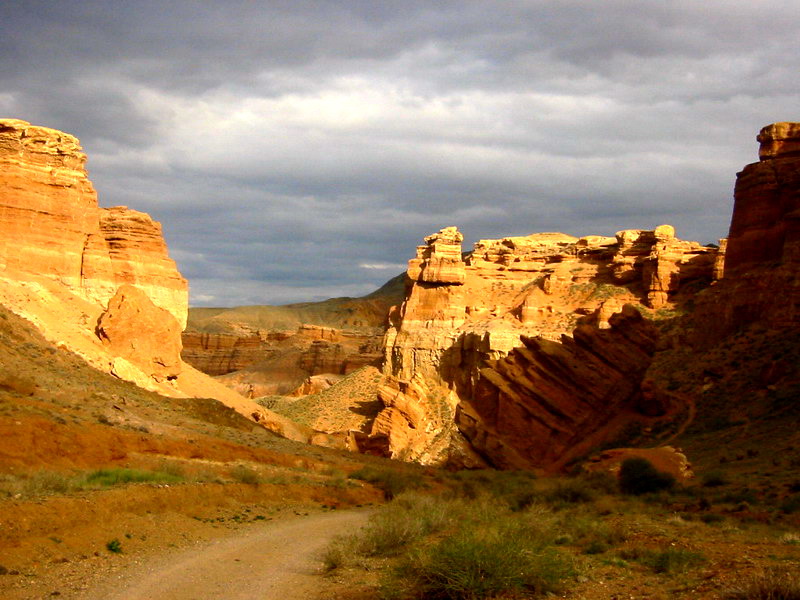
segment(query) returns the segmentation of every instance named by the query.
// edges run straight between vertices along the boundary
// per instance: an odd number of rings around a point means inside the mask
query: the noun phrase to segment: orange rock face
[[[97,335],[115,356],[121,357],[151,376],[156,380],[165,381],[177,378],[181,371],[181,328],[176,319],[167,311],[155,305],[143,290],[127,284],[120,287],[97,324]]]
[[[184,327],[188,308],[188,285],[168,256],[159,225],[143,213],[120,207],[99,209],[95,191],[85,172],[86,157],[77,139],[71,135],[18,120],[0,119],[0,225],[3,234],[0,243],[0,267],[7,278],[24,280],[26,273],[53,278],[87,300],[106,305],[121,284],[129,283],[146,290],[154,304],[168,310]]]
[[[676,238],[673,227],[665,225],[652,230],[629,230],[618,232],[615,237],[593,236],[578,238],[560,233],[546,233],[477,242],[472,252],[461,261],[461,235],[451,226],[429,237],[408,265],[411,282],[402,305],[392,310],[385,340],[384,372],[390,392],[380,394],[388,414],[378,417],[373,434],[386,437],[391,456],[400,455],[425,462],[452,460],[448,452],[464,442],[458,432],[442,425],[456,418],[456,407],[473,399],[486,361],[498,361],[524,345],[523,340],[538,337],[558,341],[582,322],[602,330],[610,328],[610,317],[626,303],[637,303],[657,309],[670,305],[688,282],[711,282],[717,250]],[[404,410],[411,406],[422,406],[421,411]]]
[[[610,328],[603,330],[585,324],[574,330],[572,337],[566,335],[558,342],[537,338],[522,338],[523,345],[514,349],[505,357],[488,363],[482,368],[471,399],[462,401],[458,408],[456,422],[473,447],[494,465],[505,468],[558,467],[587,451],[585,443],[589,434],[601,429],[603,425],[626,410],[636,410],[641,396],[641,384],[656,347],[657,331],[633,306],[628,305],[610,318]]]

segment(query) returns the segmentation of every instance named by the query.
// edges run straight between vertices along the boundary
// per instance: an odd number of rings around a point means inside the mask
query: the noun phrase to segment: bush
[[[260,477],[258,472],[245,465],[237,464],[230,472],[230,476],[237,482],[249,485],[255,485],[260,483]]]
[[[661,551],[635,547],[624,549],[618,553],[620,558],[627,560],[633,560],[651,568],[655,573],[665,573],[682,572],[692,567],[696,567],[705,562],[705,558],[702,554],[677,548],[671,548]]]
[[[622,463],[619,474],[619,485],[622,492],[627,494],[638,495],[670,489],[675,486],[675,479],[672,475],[659,471],[647,459],[635,457],[627,459]]]
[[[417,549],[397,566],[390,581],[384,584],[384,593],[396,592],[398,587],[415,598],[465,600],[475,600],[495,597],[500,594],[525,592],[539,594],[556,591],[561,581],[572,574],[571,561],[555,549],[540,543],[519,522],[505,521],[481,528],[465,528],[433,545]]]
[[[481,496],[489,495],[499,499],[509,506],[514,511],[520,511],[531,505],[538,498],[533,486],[536,477],[534,473],[527,471],[501,471],[486,469],[472,471],[466,470],[457,472],[451,476],[451,495],[457,497],[475,499]]]
[[[702,483],[703,487],[720,487],[728,484],[729,481],[726,475],[720,471],[712,471],[703,476]]]
[[[596,493],[587,482],[581,479],[566,479],[556,483],[554,487],[545,494],[545,499],[551,503],[565,503],[570,504],[590,502],[595,499]]]
[[[106,543],[107,550],[113,553],[122,553],[121,543],[118,539],[114,539]]]
[[[781,511],[787,514],[792,514],[800,510],[800,494],[796,494],[792,496],[787,498],[781,503],[780,507]]]
[[[372,484],[382,490],[386,499],[390,500],[405,491],[422,487],[423,483],[421,475],[415,473],[403,472],[396,469],[366,466],[348,475],[350,479],[355,479],[364,481]]]
[[[727,591],[723,595],[723,600],[800,600],[800,579],[796,571],[791,571],[787,569],[772,569],[756,575]]]

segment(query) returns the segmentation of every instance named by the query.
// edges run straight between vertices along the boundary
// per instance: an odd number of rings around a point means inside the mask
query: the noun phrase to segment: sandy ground
[[[61,574],[61,586],[57,580],[25,590],[6,590],[15,599],[53,598],[76,600],[212,600],[216,599],[237,600],[320,600],[335,596],[321,572],[320,552],[334,535],[355,531],[366,522],[369,512],[365,509],[295,515],[246,527],[219,539],[200,541],[188,547],[168,548],[145,555],[122,557],[115,563],[88,561],[74,565],[75,572]]]

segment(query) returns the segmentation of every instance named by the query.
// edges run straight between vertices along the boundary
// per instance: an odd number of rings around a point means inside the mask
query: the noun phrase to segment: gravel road
[[[319,552],[334,535],[354,531],[366,522],[369,511],[343,511],[318,514],[267,523],[255,530],[250,530],[240,535],[164,556],[153,557],[143,563],[131,565],[77,597],[82,599],[133,600],[274,600],[305,600],[324,597],[325,580],[320,576]]]

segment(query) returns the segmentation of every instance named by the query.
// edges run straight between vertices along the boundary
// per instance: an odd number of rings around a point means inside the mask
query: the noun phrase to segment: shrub
[[[391,580],[384,585],[384,592],[390,592],[398,586],[416,598],[471,600],[495,597],[500,594],[527,592],[541,594],[557,590],[560,582],[573,573],[569,559],[555,549],[542,544],[517,522],[515,527],[508,520],[485,528],[465,528],[433,545],[420,548],[413,552],[394,569]]]
[[[787,498],[781,503],[780,507],[781,511],[787,514],[792,514],[800,510],[800,494],[797,494]]]
[[[258,472],[245,465],[237,464],[230,472],[230,476],[237,482],[250,485],[257,485],[260,481],[260,477]]]
[[[405,472],[395,469],[366,466],[348,475],[348,478],[361,480],[372,484],[382,490],[386,499],[390,500],[405,491],[422,487],[423,483],[421,475],[414,473]]]
[[[675,478],[670,474],[659,471],[646,459],[637,457],[627,459],[622,463],[619,474],[619,483],[621,491],[627,494],[638,495],[670,489],[675,485]]]
[[[698,566],[706,561],[702,554],[678,548],[671,548],[661,551],[635,547],[624,549],[618,553],[620,557],[626,560],[633,560],[651,568],[655,573],[665,573],[682,572],[690,568]]]
[[[397,498],[372,516],[361,534],[358,549],[359,554],[366,556],[389,556],[398,554],[401,550],[428,535],[441,530],[451,522],[452,504],[432,497],[419,496],[414,494],[405,494]]]
[[[121,542],[116,538],[106,543],[106,547],[110,552],[115,553],[122,553],[122,549]]]
[[[772,569],[756,575],[723,593],[723,600],[800,600],[800,578],[796,571],[791,571],[787,569]]]
[[[596,495],[594,491],[587,482],[581,479],[566,479],[556,483],[554,487],[545,494],[545,499],[551,503],[566,503],[571,504],[589,502],[593,500]]]
[[[703,487],[718,487],[726,485],[730,482],[729,481],[726,475],[720,471],[713,471],[704,475],[702,482]]]

